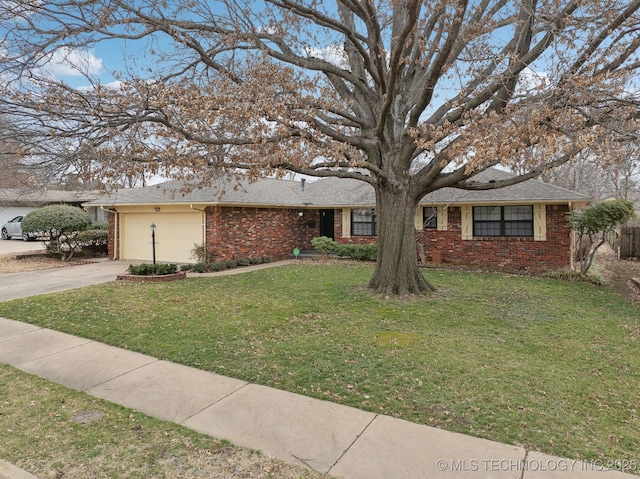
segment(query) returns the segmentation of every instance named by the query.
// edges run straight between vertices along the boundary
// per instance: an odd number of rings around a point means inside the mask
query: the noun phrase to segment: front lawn
[[[591,285],[536,278],[430,270],[426,274],[441,290],[425,300],[383,301],[361,290],[373,271],[367,266],[304,263],[233,276],[192,279],[168,284],[113,283],[58,294],[0,303],[0,316],[25,321],[252,382],[258,383],[450,430],[517,445],[565,457],[617,461],[636,461],[640,456],[639,420],[640,402],[640,309],[603,289]]]
[[[266,457],[249,449],[236,447],[178,425],[156,419],[47,381],[0,363],[0,384],[8,386],[0,388],[0,458],[11,462],[41,478],[74,479],[98,478],[103,479],[205,478],[300,479],[321,479],[327,476],[282,461]],[[9,478],[0,471],[1,478]]]

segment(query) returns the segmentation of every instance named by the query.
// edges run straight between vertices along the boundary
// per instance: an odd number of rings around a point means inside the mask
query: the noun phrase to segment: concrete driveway
[[[116,280],[116,276],[125,273],[131,261],[113,261],[106,259],[101,259],[94,263],[77,265],[18,273],[0,274],[0,301],[8,300],[84,287]]]
[[[0,240],[0,255],[12,253],[16,253],[28,251],[39,251],[44,250],[44,245],[42,241],[30,241],[26,242],[21,239],[13,239],[11,240]]]

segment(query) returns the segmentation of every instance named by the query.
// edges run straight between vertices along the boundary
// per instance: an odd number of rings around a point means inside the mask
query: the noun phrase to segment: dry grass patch
[[[41,251],[32,251],[30,252],[23,252],[4,254],[0,255],[0,274],[7,273],[11,273],[24,272],[52,268],[68,266],[69,264],[61,261],[60,259],[44,256]],[[22,256],[27,256],[21,259],[16,258]]]

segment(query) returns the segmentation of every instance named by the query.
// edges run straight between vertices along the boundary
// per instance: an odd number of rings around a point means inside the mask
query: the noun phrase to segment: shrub
[[[618,199],[609,201],[602,201],[589,206],[581,210],[571,212],[567,216],[568,225],[576,232],[575,239],[575,249],[580,266],[581,274],[586,275],[593,263],[597,251],[606,241],[607,235],[618,226],[623,224],[635,216],[633,203],[625,199]]]
[[[80,208],[67,205],[50,205],[38,209],[28,213],[22,221],[22,227],[23,231],[36,232],[42,232],[49,236],[50,240],[55,240],[64,235],[71,235],[75,232],[85,230],[92,223],[90,217]]]
[[[194,248],[192,248],[190,253],[190,257],[196,260],[197,263],[207,263],[207,252],[205,244],[194,244]]]
[[[59,255],[60,253],[60,246],[57,240],[51,240],[45,243],[45,250],[47,255],[52,256]]]
[[[67,243],[72,241],[81,246],[98,246],[107,244],[108,238],[108,231],[104,229],[87,229],[89,230],[80,231],[76,234],[68,237],[66,236],[61,238],[61,241]]]
[[[76,248],[81,245],[74,240],[77,234],[87,229],[92,222],[87,213],[80,208],[67,205],[49,205],[30,212],[22,219],[22,229],[26,232],[38,232],[48,238],[50,243],[56,242],[47,248],[47,252],[61,254],[64,259],[71,259]]]
[[[139,265],[129,265],[127,270],[129,274],[136,275],[141,275],[143,276],[156,274],[157,275],[164,275],[173,274],[177,272],[178,268],[177,264],[170,264],[162,263],[154,265],[152,264],[143,263]]]
[[[266,257],[260,257],[244,258],[233,260],[228,260],[211,263],[200,262],[192,265],[187,265],[190,270],[197,273],[216,272],[239,267],[244,266],[254,265],[271,262],[272,258]],[[186,271],[185,267],[181,268]]]
[[[224,265],[221,263],[212,263],[208,265],[209,270],[213,272],[215,272],[220,271],[224,269]]]
[[[171,263],[166,263],[162,264],[156,264],[155,270],[155,274],[160,275],[174,274],[178,272],[178,268],[177,264]]]
[[[66,255],[67,259],[70,259],[78,249],[97,249],[106,246],[108,242],[108,231],[103,229],[91,229],[89,230],[80,231],[60,235],[57,241],[53,240],[50,242],[55,242],[59,253]]]
[[[208,265],[203,262],[199,262],[195,264],[194,264],[191,269],[194,272],[199,273],[203,273],[207,272],[208,268]]]
[[[97,230],[108,230],[108,222],[106,221],[95,221],[97,222],[93,222],[90,226],[90,229]]]
[[[315,250],[328,254],[335,253],[338,247],[338,243],[331,239],[325,236],[321,236],[319,237],[315,237],[310,241]]]
[[[375,261],[377,256],[377,244],[338,244],[336,251],[336,255],[340,257],[346,257],[358,260]]]

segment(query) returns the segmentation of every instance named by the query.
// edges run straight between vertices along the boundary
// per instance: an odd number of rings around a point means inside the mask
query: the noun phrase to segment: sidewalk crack
[[[331,474],[331,470],[335,467],[350,450],[353,446],[368,429],[375,420],[380,414],[375,414],[373,418],[366,425],[362,430],[340,455],[327,471],[327,474]]]

